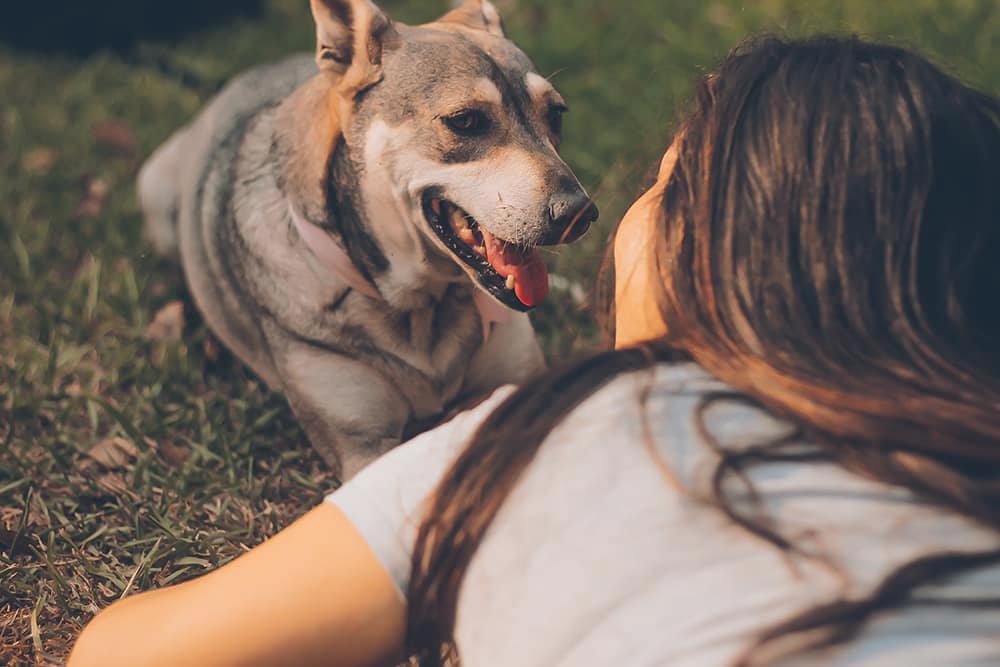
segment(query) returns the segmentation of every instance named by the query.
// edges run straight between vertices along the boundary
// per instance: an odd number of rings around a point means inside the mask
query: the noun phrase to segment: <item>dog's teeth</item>
[[[474,246],[476,241],[475,236],[471,229],[467,227],[461,229],[458,234],[461,240],[470,246]]]
[[[474,251],[485,258],[487,254],[485,246],[476,246],[475,248],[474,246]]]
[[[469,229],[468,222],[464,213],[460,210],[456,208],[452,214],[452,226],[457,230]]]
[[[509,290],[514,290],[516,283],[515,276],[512,274],[506,277],[506,288]]]

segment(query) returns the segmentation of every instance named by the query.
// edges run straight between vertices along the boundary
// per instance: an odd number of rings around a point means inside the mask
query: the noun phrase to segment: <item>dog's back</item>
[[[316,61],[308,54],[299,54],[275,63],[255,67],[237,76],[216,95],[190,124],[176,132],[142,167],[138,180],[139,197],[146,219],[146,234],[158,253],[181,260],[192,295],[217,336],[251,367],[270,387],[279,388],[281,383],[269,355],[260,353],[267,345],[254,314],[246,309],[246,300],[238,297],[238,285],[234,282],[225,283],[219,279],[231,271],[232,267],[223,266],[231,257],[231,251],[220,247],[221,222],[229,213],[242,140],[253,123],[261,114],[277,105],[304,82],[317,73]]]
[[[213,165],[233,161],[238,147],[238,137],[261,110],[276,104],[318,71],[313,55],[305,53],[292,56],[276,63],[259,66],[244,72],[231,81],[210,101],[190,124],[179,130],[143,165],[138,178],[138,189],[141,205],[146,217],[146,232],[157,251],[168,256],[177,256],[179,249],[179,226],[185,218],[187,223],[196,224],[204,203],[200,186]]]

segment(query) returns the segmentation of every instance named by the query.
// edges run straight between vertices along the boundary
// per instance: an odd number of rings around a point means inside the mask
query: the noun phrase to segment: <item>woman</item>
[[[555,372],[520,390],[503,390],[482,406],[392,452],[275,539],[201,580],[125,600],[99,616],[81,637],[71,664],[387,664],[408,652],[436,665],[453,640],[465,665],[675,665],[970,666],[1000,662],[1000,261],[1000,102],[964,86],[909,51],[850,40],[821,39],[789,43],[771,39],[741,48],[699,86],[696,103],[664,158],[657,182],[623,220],[614,244],[616,349]]]

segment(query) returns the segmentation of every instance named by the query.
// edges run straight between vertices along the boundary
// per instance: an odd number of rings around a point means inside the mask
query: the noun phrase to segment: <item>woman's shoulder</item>
[[[545,447],[559,447],[569,432],[579,431],[600,446],[609,442],[624,446],[628,443],[655,444],[655,451],[671,460],[671,464],[683,468],[683,459],[689,455],[710,456],[714,445],[737,449],[784,437],[795,430],[794,425],[768,412],[753,401],[694,363],[661,363],[648,368],[619,375],[589,397],[556,428]]]
[[[636,413],[687,416],[693,411],[707,411],[713,422],[724,414],[726,418],[756,419],[767,416],[766,412],[754,407],[751,400],[713,376],[700,366],[692,362],[677,363],[658,363],[647,368],[621,373],[586,398],[569,418],[577,418],[598,414],[604,416],[615,415],[622,421],[635,419]]]
[[[615,423],[620,424],[634,422],[639,415],[670,413],[675,416],[680,416],[688,413],[707,397],[729,392],[728,387],[716,379],[698,365],[691,363],[669,364],[664,363],[638,370],[623,372],[589,395],[560,424],[549,441],[559,441],[558,433],[567,429],[588,428],[594,425]]]
[[[642,369],[621,373],[588,400],[599,400],[602,394],[610,394],[622,391],[633,391],[636,387],[674,394],[702,394],[723,391],[731,391],[727,386],[695,362],[663,362]]]

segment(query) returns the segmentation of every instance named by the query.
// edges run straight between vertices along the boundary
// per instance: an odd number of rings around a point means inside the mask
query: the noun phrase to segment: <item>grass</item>
[[[15,51],[0,44],[0,368],[0,664],[57,664],[65,659],[75,634],[97,610],[126,595],[195,577],[226,562],[293,521],[335,484],[310,449],[285,404],[215,343],[192,307],[177,268],[153,256],[144,244],[132,180],[142,159],[195,111],[223,81],[246,66],[311,46],[312,30],[305,0],[267,0],[261,14],[188,34],[175,43],[145,41],[123,51],[100,50],[85,57]],[[795,35],[821,31],[856,31],[917,47],[979,86],[1000,92],[1000,10],[994,0],[761,0],[672,0],[639,0],[622,5],[599,1],[497,0],[507,18],[508,29],[571,103],[564,154],[601,204],[604,219],[585,242],[551,257],[555,271],[589,287],[609,232],[669,139],[672,121],[696,79],[747,33],[765,30]],[[558,290],[534,319],[551,357],[596,344],[591,315]],[[395,17],[416,22],[434,17],[429,2],[384,2]],[[172,307],[150,328],[160,310],[178,301],[187,305],[183,324]]]

